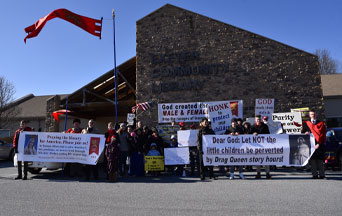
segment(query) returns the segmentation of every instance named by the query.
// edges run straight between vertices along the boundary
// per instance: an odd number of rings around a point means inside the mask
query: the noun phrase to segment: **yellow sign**
[[[180,128],[178,125],[174,126],[170,125],[158,125],[157,127],[159,134],[163,139],[163,141],[167,143],[171,143],[171,136],[174,135],[177,137],[177,131],[181,129]]]
[[[301,108],[291,109],[291,112],[301,112],[302,120],[303,122],[309,120],[310,120],[309,111],[309,107],[304,107],[306,108]]]
[[[144,163],[145,171],[164,171],[164,156],[145,156],[144,159]]]

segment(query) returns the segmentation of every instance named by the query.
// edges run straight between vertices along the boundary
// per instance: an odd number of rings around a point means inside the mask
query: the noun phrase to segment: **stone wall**
[[[254,116],[255,98],[275,98],[275,112],[289,112],[291,108],[310,107],[318,109],[324,119],[323,99],[317,57],[311,54],[267,38],[192,12],[168,4],[138,21],[137,20],[136,47],[137,71],[137,103],[155,100],[159,103],[214,101],[242,99],[244,104],[244,117]],[[154,106],[151,110],[141,114],[138,118],[148,125],[157,125],[158,107]]]

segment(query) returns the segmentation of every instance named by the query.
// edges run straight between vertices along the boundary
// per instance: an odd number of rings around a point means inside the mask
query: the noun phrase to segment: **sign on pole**
[[[164,171],[164,156],[144,156],[145,165],[144,163],[145,172],[146,171]]]
[[[187,147],[183,147],[181,148],[166,148],[164,149],[165,161],[165,165],[183,165],[188,164],[190,163],[189,154],[189,148]]]
[[[131,113],[128,113],[127,116],[127,121],[128,125],[134,125],[135,114]]]
[[[272,116],[272,120],[275,122],[279,122],[282,124],[284,132],[288,134],[300,134],[301,132],[301,127],[296,126],[294,123],[295,122],[300,124],[301,126],[302,122],[301,113],[299,112],[289,112],[285,113],[273,113]]]
[[[197,145],[197,139],[198,131],[200,130],[181,130],[177,132],[177,135],[178,147],[196,147]]]
[[[256,99],[255,111],[255,115],[261,115],[262,119],[265,116],[267,116],[270,120],[274,111],[274,99]]]
[[[217,134],[223,134],[226,130],[231,124],[231,119],[234,118],[243,118],[243,104],[242,100],[238,100],[236,101],[226,101],[208,102],[208,107],[209,119],[211,123],[212,128],[216,135]]]

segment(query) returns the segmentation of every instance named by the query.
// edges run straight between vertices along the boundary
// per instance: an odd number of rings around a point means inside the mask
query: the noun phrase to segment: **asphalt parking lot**
[[[309,172],[283,168],[273,171],[271,181],[264,178],[260,180],[254,179],[255,172],[245,172],[246,180],[237,179],[230,180],[224,175],[220,175],[218,180],[211,180],[201,181],[197,178],[172,176],[165,174],[159,177],[133,177],[119,178],[117,183],[107,183],[104,178],[98,180],[86,181],[82,178],[64,178],[61,171],[48,171],[44,170],[38,175],[29,174],[29,180],[12,180],[16,175],[16,168],[8,161],[0,161],[0,215],[342,215],[342,171],[326,171],[327,179],[323,180],[313,180]]]

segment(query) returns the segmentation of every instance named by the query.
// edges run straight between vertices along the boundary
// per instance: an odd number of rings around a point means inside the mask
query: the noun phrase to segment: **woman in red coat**
[[[116,180],[118,165],[118,161],[120,154],[120,145],[118,140],[117,135],[112,135],[110,138],[111,141],[107,144],[106,148],[106,152],[105,152],[108,164],[108,173],[109,181],[113,182],[117,181]]]

